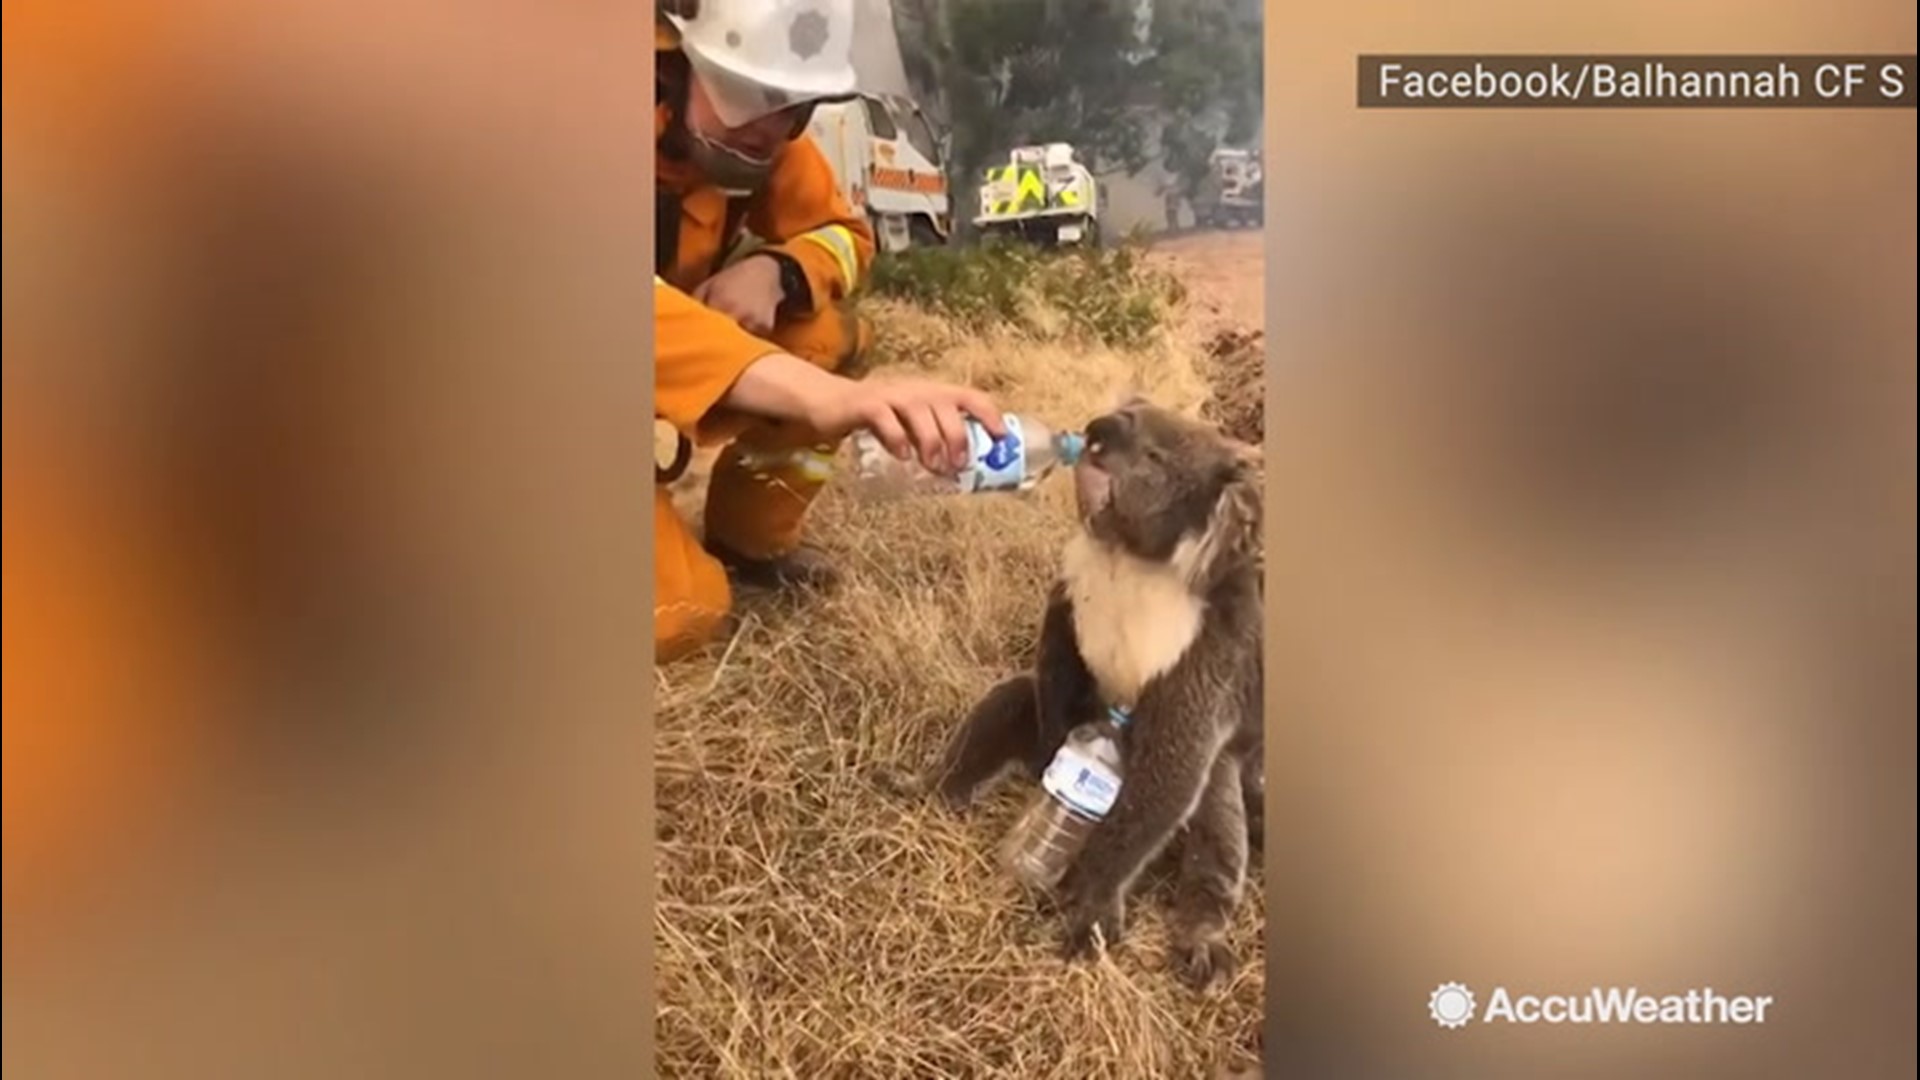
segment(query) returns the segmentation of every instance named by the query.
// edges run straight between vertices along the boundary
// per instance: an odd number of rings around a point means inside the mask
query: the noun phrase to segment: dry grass
[[[742,602],[743,626],[734,640],[658,673],[659,1071],[666,1077],[823,1077],[1212,1078],[1245,1063],[1257,1047],[1263,989],[1261,893],[1257,873],[1233,935],[1243,966],[1229,985],[1204,996],[1186,990],[1166,971],[1162,925],[1165,891],[1157,887],[1135,899],[1125,946],[1095,964],[1069,966],[1057,956],[1058,922],[1019,898],[991,864],[993,848],[1034,787],[1014,778],[965,818],[887,793],[875,773],[923,764],[985,687],[1029,661],[1042,594],[1073,521],[1065,478],[1055,477],[1032,495],[855,507],[825,492],[809,526],[814,541],[839,556],[849,581],[831,596]],[[1080,424],[1129,389],[1196,412],[1207,400],[1200,346],[1168,333],[1131,352],[1088,346],[1045,333],[972,332],[902,304],[873,303],[891,362],[973,381],[1007,404],[1065,424]],[[698,507],[699,468],[679,500]]]

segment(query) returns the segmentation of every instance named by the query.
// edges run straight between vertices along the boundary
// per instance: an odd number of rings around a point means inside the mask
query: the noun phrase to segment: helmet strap
[[[742,155],[720,142],[706,138],[688,130],[688,155],[710,181],[732,197],[746,197],[756,193],[765,182],[772,169],[772,161],[763,162]]]

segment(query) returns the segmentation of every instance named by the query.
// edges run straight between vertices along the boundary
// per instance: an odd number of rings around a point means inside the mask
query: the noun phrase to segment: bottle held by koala
[[[1010,831],[1002,849],[1002,862],[1009,873],[1022,884],[1037,891],[1050,891],[1058,885],[1101,820],[1111,810],[1123,782],[1120,736],[1127,714],[1113,709],[1107,719],[1078,726],[1071,732],[1041,777],[1042,790]]]
[[[1006,435],[996,440],[978,420],[965,421],[970,449],[968,464],[952,477],[928,471],[917,459],[899,460],[869,431],[856,432],[833,464],[837,486],[857,498],[873,501],[919,496],[1029,490],[1058,468],[1074,466],[1084,447],[1084,437],[1074,432],[1055,432],[1037,419],[1005,414]]]

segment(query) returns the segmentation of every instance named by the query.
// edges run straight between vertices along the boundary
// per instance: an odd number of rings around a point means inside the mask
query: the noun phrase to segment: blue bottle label
[[[1121,786],[1121,778],[1108,765],[1095,756],[1071,745],[1062,747],[1043,774],[1042,786],[1051,795],[1084,817],[1094,820],[1103,819],[1115,803]]]
[[[962,490],[969,491],[1017,489],[1026,480],[1026,460],[1024,435],[1020,421],[1016,416],[1008,415],[1003,418],[1007,434],[996,440],[976,421],[967,422],[972,464],[962,478]]]

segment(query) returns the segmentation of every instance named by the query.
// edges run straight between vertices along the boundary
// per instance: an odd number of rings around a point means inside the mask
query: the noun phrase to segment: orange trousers
[[[759,423],[745,430],[721,452],[711,477],[705,508],[705,536],[748,558],[780,557],[798,545],[806,512],[829,476],[821,464],[838,449],[838,443],[795,424]],[[656,484],[654,513],[656,660],[663,662],[681,657],[714,639],[731,611],[732,597],[726,573],[674,507],[666,485]],[[794,355],[841,374],[858,378],[871,340],[871,327],[846,304],[777,325],[769,340]]]

